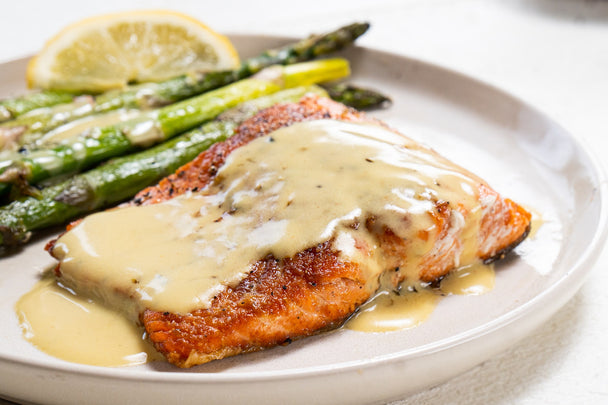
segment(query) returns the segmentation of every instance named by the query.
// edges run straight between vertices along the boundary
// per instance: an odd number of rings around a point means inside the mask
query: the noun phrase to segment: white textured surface
[[[487,81],[520,97],[545,112],[588,145],[601,157],[608,152],[608,1],[558,0],[523,0],[501,1],[477,0],[422,0],[330,1],[308,0],[304,2],[271,1],[257,2],[231,0],[211,1],[106,0],[102,2],[20,0],[5,4],[0,15],[0,61],[34,53],[46,39],[67,23],[92,14],[139,8],[171,8],[195,15],[219,31],[297,35],[324,30],[355,20],[370,20],[373,28],[360,42],[365,45],[430,61]],[[604,292],[608,279],[608,255],[603,253],[591,276],[573,300],[531,336],[500,356],[440,386],[395,403],[410,404],[541,404],[608,404],[608,328],[608,295]]]

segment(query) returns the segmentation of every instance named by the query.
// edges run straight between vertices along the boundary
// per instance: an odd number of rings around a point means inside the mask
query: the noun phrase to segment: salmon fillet
[[[268,348],[339,326],[362,304],[370,298],[369,284],[361,265],[343,258],[331,239],[286,258],[278,259],[270,255],[259,260],[250,267],[247,276],[234,287],[228,286],[214,296],[208,308],[200,309],[184,314],[147,310],[139,315],[153,346],[171,363],[181,367],[189,367],[229,356]],[[154,204],[187,192],[200,190],[208,185],[231,152],[242,145],[282,127],[306,120],[331,119],[356,122],[374,121],[365,115],[328,99],[311,96],[296,104],[277,105],[261,112],[241,125],[231,138],[214,146],[153,187],[141,191],[129,204],[134,205]],[[530,214],[512,201],[501,197],[486,184],[480,181],[478,191],[481,212],[477,258],[487,262],[501,258],[526,237],[530,227]],[[431,215],[436,225],[433,231],[426,231],[418,236],[433,241],[433,247],[422,259],[417,275],[423,282],[436,282],[457,266],[462,240],[454,217],[460,213],[465,220],[473,214],[460,209],[457,202],[437,201]],[[378,226],[374,217],[360,219],[353,226],[365,226],[377,239],[390,270],[390,282],[396,285],[406,277],[398,270],[407,255],[408,243],[384,226]],[[355,245],[364,255],[372,250],[364,242]],[[61,275],[60,265],[56,274]]]

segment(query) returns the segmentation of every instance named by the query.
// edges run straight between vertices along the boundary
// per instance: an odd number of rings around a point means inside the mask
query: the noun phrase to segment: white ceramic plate
[[[464,371],[507,348],[553,314],[577,291],[603,244],[606,225],[606,188],[604,179],[591,158],[570,134],[535,109],[495,88],[456,73],[412,59],[363,48],[352,48],[345,53],[353,65],[353,82],[378,88],[394,97],[392,108],[373,114],[412,137],[426,143],[489,181],[498,191],[541,214],[545,222],[536,235],[518,248],[517,253],[497,266],[496,288],[483,296],[450,296],[443,300],[427,322],[415,329],[388,333],[364,333],[341,329],[263,352],[244,355],[181,371],[161,362],[129,368],[102,368],[68,363],[43,354],[22,339],[14,309],[15,301],[35,283],[39,274],[52,263],[42,246],[54,233],[41,234],[35,242],[16,255],[0,259],[0,343],[0,396],[26,402],[51,404],[108,403],[150,404],[161,403],[343,403],[348,404],[378,402],[394,399],[441,382]],[[0,65],[0,95],[23,89],[24,59]],[[233,40],[245,56],[285,42],[285,38],[234,35]]]

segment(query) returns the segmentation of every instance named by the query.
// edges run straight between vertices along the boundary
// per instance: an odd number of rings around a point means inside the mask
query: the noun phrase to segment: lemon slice
[[[229,40],[193,18],[179,13],[167,11],[134,11],[89,18],[68,26],[46,43],[42,51],[29,62],[26,80],[31,88],[58,89],[96,92],[123,87],[129,83],[138,82],[158,81],[193,71],[205,71],[233,69],[239,64],[238,54]]]

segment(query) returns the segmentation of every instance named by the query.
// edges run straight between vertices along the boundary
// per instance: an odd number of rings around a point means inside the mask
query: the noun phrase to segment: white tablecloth
[[[257,33],[301,36],[358,20],[366,20],[372,23],[372,30],[360,40],[360,44],[436,63],[478,78],[504,89],[542,110],[585,143],[601,158],[608,153],[608,1],[592,0],[521,0],[501,1],[479,0],[310,0],[295,2],[271,0],[260,2],[229,0],[208,1],[112,0],[93,2],[60,0],[52,1],[19,0],[4,3],[0,15],[0,62],[35,53],[49,37],[65,25],[86,16],[122,10],[148,8],[169,8],[195,15],[220,32]],[[590,277],[573,299],[549,321],[540,327],[530,336],[501,355],[442,385],[395,403],[404,404],[493,404],[497,403],[538,404],[606,404],[608,400],[608,312],[608,255],[603,253]]]

